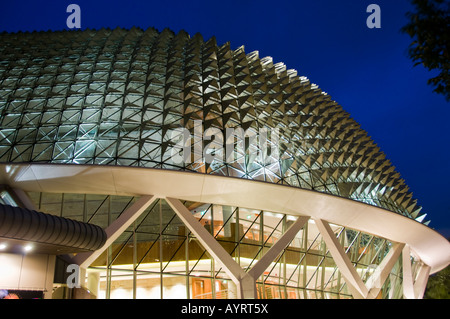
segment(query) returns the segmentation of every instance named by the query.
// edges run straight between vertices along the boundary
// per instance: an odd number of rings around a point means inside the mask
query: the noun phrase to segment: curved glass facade
[[[192,37],[182,31],[176,34],[166,29],[161,32],[151,29],[143,30],[135,28],[128,30],[127,29],[0,34],[0,162],[74,163],[146,167],[192,171],[264,181],[315,190],[356,200],[381,207],[423,222],[424,217],[401,177],[366,133],[330,96],[293,70],[289,70],[281,63],[273,63],[271,57],[259,58],[257,51],[246,54],[243,47],[232,51],[228,42],[218,47],[214,37],[205,42],[199,33]],[[268,137],[268,146],[275,147],[275,152],[263,152],[261,143],[239,143],[236,134],[226,135],[226,129],[240,129],[247,134],[261,138],[262,132],[277,133],[276,139]],[[187,162],[173,161],[180,135],[173,133],[185,128],[193,153]],[[223,151],[229,144],[234,151],[233,157]]]
[[[203,299],[237,299],[237,289],[235,284],[178,217],[165,200],[161,199],[149,207],[87,270],[87,286],[97,298],[174,298]],[[353,298],[314,222],[310,220],[256,281],[258,298],[317,299],[344,299]],[[284,233],[298,217],[284,214],[235,207],[189,202],[183,203],[198,220],[216,239],[243,269],[250,269]],[[84,194],[29,193],[31,198],[37,207],[55,215],[92,222],[105,227],[112,222],[135,201],[134,197]],[[331,225],[332,229],[361,278],[365,283],[393,246],[390,241],[338,225]],[[399,258],[376,298],[402,298],[402,259]],[[413,272],[417,272],[417,264],[413,262]]]

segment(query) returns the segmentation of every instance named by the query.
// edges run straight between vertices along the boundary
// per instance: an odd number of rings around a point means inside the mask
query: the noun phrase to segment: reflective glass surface
[[[135,28],[129,29],[97,30],[0,34],[0,163],[16,162],[95,164],[146,167],[191,171],[250,179],[304,188],[340,196],[378,206],[423,222],[424,215],[403,180],[380,149],[339,104],[317,86],[282,63],[274,63],[270,57],[259,58],[258,52],[246,53],[243,47],[231,50],[229,42],[218,46],[214,37],[205,41],[199,33],[192,37],[182,30],[177,35],[166,29],[160,32],[151,28],[146,30]],[[177,144],[185,135],[181,132],[187,132],[185,143],[191,154],[181,162],[175,159],[179,152]],[[233,133],[227,134],[227,129],[234,129]],[[225,152],[231,146],[232,154]]]
[[[92,294],[98,298],[157,298],[224,299],[237,298],[237,287],[221,266],[212,257],[164,199],[160,199],[153,204],[94,261],[87,270],[88,286]],[[314,221],[309,220],[290,243],[270,264],[256,281],[258,298],[265,299],[287,298],[292,299],[348,299],[352,296]],[[215,205],[207,203],[183,202],[190,212],[244,270],[248,272],[299,217],[290,215],[238,207]],[[82,194],[29,193],[31,199],[39,209],[47,209],[60,216],[81,220],[87,220],[105,227],[113,222],[134,201],[134,197]],[[393,244],[387,240],[338,225],[330,224],[331,229],[362,280],[366,282],[391,249]],[[402,298],[402,258],[398,259],[377,298]],[[412,260],[414,275],[417,271],[417,264]]]

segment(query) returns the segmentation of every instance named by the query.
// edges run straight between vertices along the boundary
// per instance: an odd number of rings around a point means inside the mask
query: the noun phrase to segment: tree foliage
[[[428,84],[434,87],[434,92],[444,95],[447,101],[450,101],[450,54],[449,50],[450,42],[450,1],[446,0],[412,0],[415,11],[406,14],[409,20],[408,24],[404,26],[401,30],[412,38],[413,42],[410,44],[408,53],[415,66],[421,64],[430,71],[438,71],[438,75],[429,79]]]
[[[450,266],[449,266],[437,273],[431,276],[428,281],[424,297],[426,299],[450,299]]]
[[[428,280],[424,296],[425,299],[450,299],[450,265],[445,268],[439,272],[430,276]],[[450,242],[450,237],[446,239]]]

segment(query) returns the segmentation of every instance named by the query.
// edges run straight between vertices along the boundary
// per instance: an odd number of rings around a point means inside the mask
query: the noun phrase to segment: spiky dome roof
[[[0,34],[0,162],[76,163],[149,167],[193,171],[258,180],[304,188],[341,196],[381,207],[423,222],[424,217],[400,175],[366,133],[330,96],[295,71],[287,69],[282,63],[274,63],[270,57],[260,58],[257,52],[245,53],[243,46],[233,51],[228,43],[218,46],[214,36],[205,42],[200,34],[190,37],[184,30],[176,34],[167,29],[160,32],[152,28],[145,30],[134,28],[128,30],[117,28],[96,30]],[[244,165],[238,161],[206,163],[202,160],[188,164],[175,166],[170,161],[172,145],[168,135],[171,128],[183,126],[192,130],[194,120],[202,121],[204,129],[215,127],[222,130],[227,127],[240,127],[257,131],[262,128],[279,129],[281,153],[277,161],[249,161],[247,153]]]

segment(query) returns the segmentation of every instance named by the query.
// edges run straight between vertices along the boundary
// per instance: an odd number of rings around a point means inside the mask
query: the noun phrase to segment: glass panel
[[[165,274],[162,276],[163,290],[163,299],[186,299],[187,297],[186,276],[178,276]]]
[[[72,219],[80,221],[86,222],[85,207],[85,199],[86,195],[82,194],[64,194],[63,199],[63,217]]]
[[[161,277],[159,271],[159,265],[158,270],[152,271],[143,271],[137,273],[136,287],[136,299],[161,299]]]
[[[62,204],[63,194],[46,193],[42,193],[40,198],[39,207],[38,205],[39,210],[48,214],[56,215],[57,216],[61,216],[62,214]]]
[[[110,270],[108,278],[111,281],[105,280],[101,280],[100,285],[99,295],[104,296],[109,299],[133,299],[133,272],[130,270]]]
[[[88,270],[88,281],[97,282],[97,288],[91,283],[99,298],[167,298],[220,299],[237,297],[236,285],[183,223],[165,200],[158,200],[150,207],[95,260]],[[257,280],[258,298],[324,298],[331,299],[352,297],[333,259],[314,222],[310,220],[296,235],[286,248],[278,255]],[[251,269],[297,219],[297,217],[283,214],[251,210],[246,208],[186,202],[186,206],[199,221],[244,269]],[[86,194],[60,194],[31,192],[30,197],[39,209],[56,215],[95,223],[106,227],[135,202],[135,197]],[[347,255],[354,264],[359,275],[366,281],[386,255],[392,245],[384,239],[336,225],[330,225]],[[401,297],[401,263],[394,267],[380,294],[380,298]],[[413,272],[417,268],[413,262]]]

